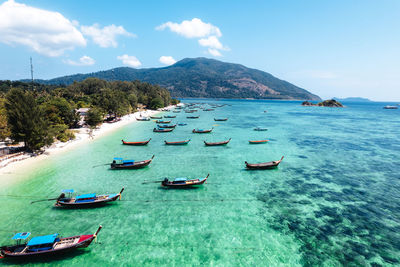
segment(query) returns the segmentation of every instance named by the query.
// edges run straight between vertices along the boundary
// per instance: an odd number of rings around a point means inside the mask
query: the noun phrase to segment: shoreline
[[[78,146],[99,138],[129,124],[137,122],[136,117],[143,116],[148,117],[163,112],[160,110],[147,110],[143,111],[139,111],[123,116],[120,121],[113,123],[102,123],[97,129],[93,130],[92,135],[90,135],[89,128],[74,129],[79,131],[75,133],[75,139],[63,143],[59,141],[55,142],[51,146],[46,148],[43,153],[36,156],[32,156],[24,153],[23,155],[15,157],[9,163],[5,162],[6,166],[2,167],[0,163],[0,183],[3,188],[17,182],[21,178],[10,179],[10,176],[20,176],[13,172],[17,170],[29,168],[55,155],[66,152]],[[171,105],[164,108],[170,109],[175,105]]]

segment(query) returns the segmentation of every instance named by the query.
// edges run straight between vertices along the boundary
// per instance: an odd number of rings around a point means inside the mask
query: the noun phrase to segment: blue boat
[[[124,190],[124,187],[120,192],[115,194],[109,194],[97,195],[94,193],[79,195],[75,197],[72,197],[73,189],[63,190],[62,193],[57,200],[55,206],[58,207],[72,207],[76,208],[81,207],[91,207],[100,206],[105,204],[109,202],[116,201],[117,199],[121,199],[121,195]],[[67,192],[68,198],[66,195]]]

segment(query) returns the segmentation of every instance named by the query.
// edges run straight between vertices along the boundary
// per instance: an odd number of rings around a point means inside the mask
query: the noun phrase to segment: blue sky
[[[70,74],[94,72],[121,66],[130,66],[138,68],[161,67],[187,57],[207,57],[240,64],[265,71],[317,94],[323,98],[359,96],[377,100],[400,101],[400,0],[306,1],[240,1],[236,0],[202,1],[109,1],[38,0],[16,1],[0,1],[0,79],[21,79],[30,77],[29,56],[33,57],[35,78],[47,79]]]

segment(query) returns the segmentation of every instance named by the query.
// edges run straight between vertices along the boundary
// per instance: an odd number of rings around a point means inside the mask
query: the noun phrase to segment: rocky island
[[[302,104],[302,106],[315,106],[332,107],[343,107],[343,105],[339,102],[333,99],[329,100],[326,100],[322,102],[320,102],[316,104],[312,103],[308,101],[304,101]]]

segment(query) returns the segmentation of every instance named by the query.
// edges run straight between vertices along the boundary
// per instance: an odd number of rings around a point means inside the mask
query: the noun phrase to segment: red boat
[[[193,129],[193,131],[191,132],[196,133],[208,133],[212,132],[213,128],[205,130],[201,129]]]
[[[266,143],[270,140],[249,140],[249,143],[252,144],[261,144]]]
[[[150,142],[151,138],[150,139],[146,141],[132,142],[127,142],[123,140],[121,140],[124,145],[140,146],[146,145]]]
[[[225,141],[219,142],[208,142],[204,141],[205,145],[208,146],[217,146],[226,145],[230,142],[231,138],[228,138],[230,139]]]
[[[245,162],[247,168],[250,169],[270,169],[275,168],[280,164],[284,157],[283,155],[282,158],[280,160],[276,161],[267,162],[254,164],[251,164],[246,161]]]
[[[172,181],[169,181],[168,178],[166,178],[162,181],[161,185],[165,187],[174,188],[185,188],[192,187],[204,184],[209,176],[209,173],[205,178],[201,179],[194,179],[180,178],[176,178]]]
[[[19,233],[15,235],[12,239],[17,241],[16,245],[6,246],[0,247],[0,258],[22,258],[27,259],[32,258],[36,258],[40,256],[45,257],[52,255],[57,255],[63,253],[69,252],[79,248],[84,248],[89,246],[98,234],[102,227],[101,224],[94,235],[80,235],[69,237],[63,238],[59,238],[57,233],[51,235],[34,237],[28,242],[24,244],[20,244],[21,240],[26,240],[30,236],[30,232]]]

